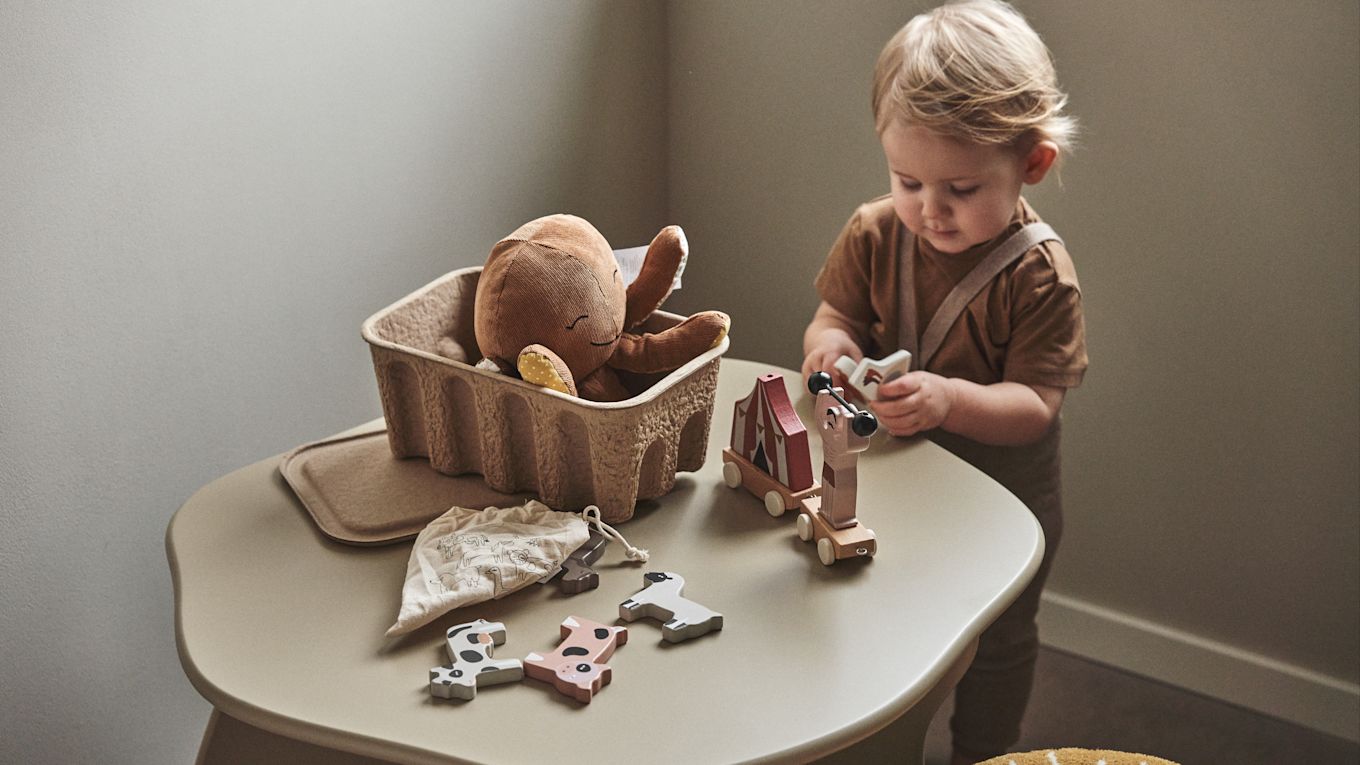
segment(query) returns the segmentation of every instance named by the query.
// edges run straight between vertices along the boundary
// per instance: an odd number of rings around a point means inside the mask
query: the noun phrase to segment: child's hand
[[[893,436],[907,436],[938,427],[944,423],[953,404],[954,390],[947,378],[925,371],[913,371],[882,384],[878,388],[878,400],[870,403],[871,410]]]
[[[844,374],[835,368],[835,362],[843,355],[848,356],[857,362],[864,356],[860,348],[846,337],[843,341],[832,341],[823,343],[809,351],[802,365],[801,373],[805,385],[812,372],[824,371],[830,374],[835,386],[844,388],[849,386]]]

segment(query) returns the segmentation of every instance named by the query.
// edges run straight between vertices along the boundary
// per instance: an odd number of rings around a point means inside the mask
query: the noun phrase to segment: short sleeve
[[[1068,388],[1080,386],[1088,365],[1081,291],[1067,253],[1059,246],[1037,248],[1038,257],[1028,257],[1015,274],[1010,340],[1006,355],[1004,379],[1012,382]]]
[[[866,244],[862,219],[864,210],[861,206],[849,219],[838,236],[814,282],[815,287],[821,299],[841,313],[855,321],[867,324],[876,319],[871,303],[871,278],[870,249]]]

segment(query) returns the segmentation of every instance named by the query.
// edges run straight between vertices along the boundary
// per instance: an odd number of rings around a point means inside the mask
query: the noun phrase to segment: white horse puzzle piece
[[[723,627],[723,615],[687,599],[681,595],[686,580],[673,572],[649,572],[644,575],[644,588],[620,604],[619,609],[620,618],[630,622],[645,616],[663,621],[662,634],[665,641],[675,643],[694,638]]]

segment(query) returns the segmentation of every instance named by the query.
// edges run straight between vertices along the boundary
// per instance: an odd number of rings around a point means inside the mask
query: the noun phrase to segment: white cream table
[[[200,762],[581,763],[920,762],[925,727],[972,657],[978,634],[1022,591],[1039,565],[1044,543],[1039,526],[1021,503],[989,478],[927,441],[878,435],[859,461],[858,518],[878,534],[877,557],[822,566],[812,545],[797,539],[793,512],[773,519],[757,497],[723,485],[720,452],[729,439],[734,401],[749,394],[759,373],[781,371],[805,423],[812,400],[796,372],[735,359],[723,360],[707,463],[660,500],[640,503],[635,518],[619,528],[634,545],[651,550],[652,562],[639,569],[614,544],[599,564],[600,588],[567,598],[551,583],[453,613],[402,639],[383,639],[398,607],[410,543],[364,548],[335,543],[321,534],[280,477],[275,456],[217,479],[192,496],[169,523],[166,544],[175,586],[177,639],[182,666],[195,688],[215,707],[200,753]],[[610,659],[614,681],[585,706],[533,681],[483,688],[471,702],[435,701],[427,692],[427,669],[446,662],[443,629],[478,617],[506,623],[509,636],[496,657],[519,657],[556,646],[560,620],[571,614],[613,624],[619,603],[641,587],[643,570],[674,570],[687,578],[686,596],[725,614],[725,629],[685,643],[663,644],[656,621],[631,622],[629,641]],[[815,467],[820,464],[820,440],[810,432]]]

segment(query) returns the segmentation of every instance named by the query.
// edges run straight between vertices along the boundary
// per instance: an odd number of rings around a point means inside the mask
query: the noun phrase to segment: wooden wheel
[[[742,481],[741,471],[739,466],[732,462],[725,462],[722,469],[722,473],[725,484],[730,488],[737,488],[741,485]]]
[[[833,565],[836,561],[835,548],[830,538],[824,537],[818,540],[817,545],[818,556],[822,563],[827,566]]]
[[[770,515],[774,517],[779,517],[783,515],[787,509],[782,495],[777,490],[771,490],[765,494],[764,499],[765,508]]]

